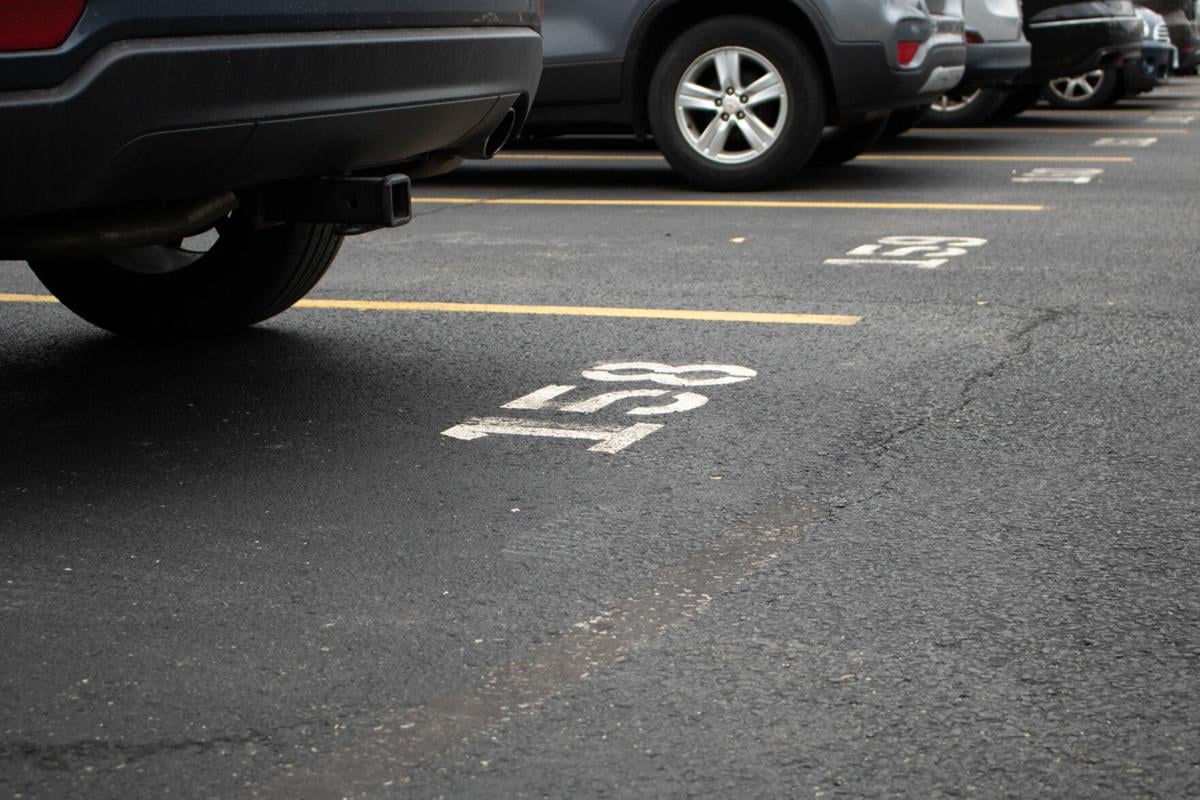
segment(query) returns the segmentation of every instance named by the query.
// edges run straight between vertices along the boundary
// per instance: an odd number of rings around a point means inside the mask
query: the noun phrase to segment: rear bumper
[[[6,147],[0,150],[0,174],[6,176],[0,198],[0,219],[143,199],[176,197],[397,163],[467,142],[490,131],[514,103],[526,110],[539,80],[542,50],[540,34],[528,27],[475,27],[160,38],[117,42],[99,51],[69,81],[53,89],[0,94],[0,130],[5,130]]]
[[[1031,65],[1032,46],[1025,38],[1010,42],[991,42],[967,45],[967,62],[964,83],[977,87],[990,87],[1008,83],[1029,69]]]
[[[1137,93],[1149,91],[1166,80],[1177,59],[1176,49],[1171,45],[1158,42],[1146,41],[1143,46],[1141,59],[1126,62],[1123,72],[1124,88],[1131,93]]]
[[[889,64],[884,46],[877,44],[860,44],[844,45],[831,52],[831,72],[834,77],[839,113],[848,114],[897,109],[931,103],[960,82],[964,74],[967,48],[960,42],[941,44],[930,48],[919,68],[912,70],[901,70]]]
[[[1028,24],[1026,34],[1033,47],[1033,62],[1029,71],[1018,78],[1021,83],[1042,82],[1053,78],[1076,75],[1102,67],[1120,67],[1127,59],[1139,59],[1143,40],[1140,19],[1135,15],[1059,20]]]

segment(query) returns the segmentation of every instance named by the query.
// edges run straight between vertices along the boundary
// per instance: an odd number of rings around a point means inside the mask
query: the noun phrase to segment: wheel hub
[[[788,117],[789,101],[782,73],[762,54],[743,47],[727,46],[711,50],[695,59],[685,71],[676,89],[675,101],[676,121],[685,141],[706,160],[727,165],[744,164],[760,157],[777,143]]]

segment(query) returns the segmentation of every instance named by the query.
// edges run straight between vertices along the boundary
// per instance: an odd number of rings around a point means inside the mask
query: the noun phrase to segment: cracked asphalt
[[[623,140],[537,141],[418,187],[411,226],[350,239],[313,298],[347,303],[295,309],[244,334],[210,341],[134,342],[102,334],[50,302],[23,264],[0,263],[0,470],[0,795],[13,798],[1200,797],[1200,524],[1196,125],[1154,121],[1154,115],[1200,115],[1200,79],[1187,79],[1110,111],[1075,114],[1035,108],[1001,131],[912,132],[841,168],[811,171],[794,185],[758,195],[708,195],[688,189],[647,149]],[[1103,169],[1087,183],[1016,182],[1036,169]],[[1096,146],[1096,139],[1170,125],[1151,146]],[[726,321],[721,312],[816,316]],[[485,304],[403,307],[387,303]]]

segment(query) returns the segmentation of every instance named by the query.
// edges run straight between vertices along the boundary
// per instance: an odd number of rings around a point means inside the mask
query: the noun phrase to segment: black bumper
[[[931,103],[960,82],[966,59],[966,46],[962,44],[940,46],[929,52],[919,68],[914,70],[897,69],[889,63],[884,45],[872,44],[842,44],[831,50],[830,59],[838,112],[844,115],[909,107]],[[952,77],[945,86],[936,83],[940,75]]]
[[[1043,82],[1054,78],[1076,75],[1103,67],[1120,67],[1127,59],[1139,59],[1143,40],[1140,18],[1134,15],[1062,20],[1026,24],[1026,35],[1033,47],[1033,62],[1029,71],[1018,78],[1021,83]]]
[[[4,189],[0,194],[0,219],[143,199],[179,197],[294,178],[323,175],[398,163],[472,141],[490,132],[514,104],[526,110],[539,80],[542,52],[540,34],[528,27],[445,28],[161,38],[117,42],[99,51],[68,82],[49,90],[0,93],[0,126],[7,144],[0,152]]]
[[[1166,79],[1173,66],[1176,51],[1173,46],[1158,42],[1146,41],[1143,45],[1141,59],[1127,61],[1123,70],[1124,87],[1128,93],[1140,93],[1150,91]]]
[[[1022,39],[1014,42],[992,42],[967,45],[967,67],[963,83],[975,87],[992,87],[1008,83],[1029,69],[1031,65],[1032,45],[1026,40]]]

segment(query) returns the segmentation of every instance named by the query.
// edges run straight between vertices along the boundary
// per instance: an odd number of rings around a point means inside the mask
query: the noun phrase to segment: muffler
[[[517,121],[516,109],[509,108],[498,124],[488,135],[453,150],[454,154],[469,159],[490,159],[507,143],[514,132]]]
[[[147,246],[184,238],[205,230],[237,208],[239,203],[234,194],[227,191],[201,197],[160,204],[147,204],[78,211],[10,221],[0,225],[0,258],[17,260],[85,257],[125,249]]]

